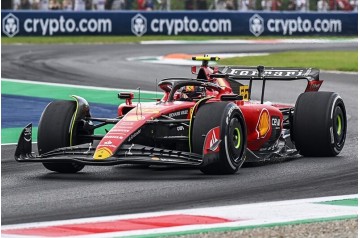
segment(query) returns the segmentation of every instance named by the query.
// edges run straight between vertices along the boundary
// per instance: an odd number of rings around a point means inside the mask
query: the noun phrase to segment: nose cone
[[[102,148],[98,148],[95,152],[93,158],[95,160],[104,160],[112,156],[113,155],[110,149],[109,149],[105,147],[100,147]]]

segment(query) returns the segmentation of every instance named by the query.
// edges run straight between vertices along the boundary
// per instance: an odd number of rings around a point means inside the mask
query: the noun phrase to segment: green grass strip
[[[161,237],[178,236],[182,235],[206,233],[215,232],[227,232],[244,230],[248,229],[267,228],[278,226],[296,225],[303,224],[332,221],[341,220],[356,219],[359,217],[356,215],[347,215],[349,216],[344,216],[325,218],[321,218],[301,220],[288,222],[283,222],[267,224],[259,225],[254,225],[239,227],[226,227],[214,228],[202,229],[186,231],[172,232],[153,234],[144,235],[140,235],[126,236],[128,238],[134,238],[132,237],[141,238],[150,238]],[[227,234],[230,235],[232,234]],[[116,237],[118,236],[113,236]]]
[[[35,84],[24,82],[18,82],[2,80],[1,85],[1,93],[4,94],[22,96],[28,96],[42,98],[49,98],[61,100],[71,100],[70,95],[77,95],[85,98],[88,102],[109,104],[112,105],[118,105],[124,102],[124,100],[119,100],[117,95],[121,90],[86,88],[88,87],[71,87],[71,85],[63,86],[59,85],[43,84]],[[155,98],[155,94],[151,93],[141,92],[141,98],[144,99]],[[134,95],[136,99],[138,96],[137,90],[134,90]],[[160,92],[157,96],[161,96]],[[148,100],[141,100],[144,101],[150,101]]]
[[[56,85],[37,83],[30,83],[22,81],[2,80],[1,83],[1,93],[4,94],[20,96],[26,96],[42,98],[50,98],[56,100],[72,100],[69,95],[77,95],[83,97],[90,103],[100,103],[112,105],[118,105],[125,101],[117,99],[117,93],[123,90],[100,88],[92,88],[68,85]],[[12,143],[17,143],[20,133],[23,128],[1,128],[1,144]],[[146,99],[150,98],[155,98],[155,93],[145,92],[141,92],[142,102],[149,101],[154,101]],[[112,124],[95,130],[95,134],[105,134],[104,129],[112,129]],[[33,141],[37,142],[37,128],[33,127]],[[134,94],[135,98],[139,96],[135,89]],[[160,92],[157,96],[161,96]]]
[[[304,67],[317,68],[325,70],[330,70],[347,71],[358,72],[358,51],[312,51],[306,52],[292,51],[288,51],[290,52],[273,53],[267,56],[260,56],[238,57],[223,59],[218,64],[225,65],[233,65],[254,66],[263,65],[269,67]]]
[[[138,43],[142,41],[165,40],[180,40],[193,41],[216,40],[260,40],[283,39],[294,39],[296,38],[290,36],[286,37],[267,36],[259,38],[252,36],[204,36],[184,35],[179,36],[144,36],[140,37],[134,36],[50,36],[52,37],[45,36],[41,36],[11,37],[13,38],[3,37],[1,39],[1,43],[4,44],[100,44],[98,43],[105,44],[128,43]],[[296,39],[321,39],[332,40],[337,41],[355,39],[353,38],[357,36],[341,37],[331,37],[333,36],[319,38],[318,36],[307,36],[305,37],[297,37]]]
[[[358,200],[356,197],[355,199],[351,199],[337,200],[333,201],[319,202],[318,204],[336,205],[347,206],[358,206]]]
[[[17,128],[2,128],[1,131],[1,143],[4,144],[13,143],[17,143],[19,138],[19,136],[23,128],[19,128],[21,127]],[[97,128],[94,133],[95,134],[103,135],[107,133],[106,132],[105,130],[109,130],[114,126],[112,125],[107,125],[100,128]],[[37,135],[38,129],[37,127],[33,127],[32,130],[32,140],[33,142],[37,142]],[[26,126],[25,124],[24,127]]]

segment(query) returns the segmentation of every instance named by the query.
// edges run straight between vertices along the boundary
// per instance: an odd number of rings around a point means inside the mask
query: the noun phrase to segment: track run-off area
[[[156,167],[144,168],[140,166],[88,167],[78,174],[60,174],[49,172],[40,164],[16,163],[13,157],[18,134],[25,125],[32,122],[35,130],[43,108],[53,99],[69,99],[74,93],[89,100],[91,113],[98,117],[115,117],[120,102],[116,95],[120,91],[133,90],[136,98],[140,86],[142,99],[160,97],[162,92],[156,90],[156,82],[167,77],[191,77],[190,67],[167,64],[157,64],[127,59],[139,57],[159,57],[171,54],[230,54],[275,52],[290,50],[357,50],[357,42],[306,43],[299,44],[257,43],[245,44],[240,43],[228,44],[218,43],[210,45],[186,44],[152,45],[146,44],[80,45],[2,45],[2,148],[1,152],[2,180],[2,236],[25,235],[39,236],[38,230],[44,236],[65,236],[63,232],[69,235],[100,235],[96,233],[71,234],[72,232],[86,229],[84,224],[90,224],[95,231],[102,230],[101,224],[113,224],[114,230],[106,231],[110,237],[126,235],[182,234],[203,231],[215,231],[247,229],[259,226],[325,221],[336,219],[357,219],[358,157],[358,74],[324,72],[319,75],[324,82],[320,90],[338,92],[344,100],[348,116],[348,134],[345,146],[339,157],[317,158],[299,158],[254,165],[246,165],[232,176],[215,176],[203,175],[199,170],[173,167]],[[264,98],[269,101],[295,103],[298,94],[305,89],[304,82],[268,84]],[[235,215],[228,212],[220,213],[228,209],[235,211]],[[269,210],[272,205],[278,210],[273,213]],[[118,226],[127,228],[123,230],[116,230]],[[80,226],[72,228],[72,223]],[[320,212],[311,214],[306,211]],[[32,149],[36,152],[36,143]]]

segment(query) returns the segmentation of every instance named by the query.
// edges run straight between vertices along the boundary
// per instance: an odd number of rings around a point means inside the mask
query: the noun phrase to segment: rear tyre
[[[70,129],[72,121],[76,108],[76,101],[53,101],[46,107],[40,119],[38,130],[38,149],[40,155],[55,149],[58,148],[70,146]],[[83,169],[85,166],[77,163],[43,163],[44,167],[51,171],[62,173],[75,173]],[[73,135],[73,139],[75,139],[76,135]]]
[[[220,137],[219,152],[215,153],[210,152],[210,154],[203,156],[206,163],[200,170],[205,174],[232,174],[236,173],[243,163],[245,158],[244,157],[246,146],[246,128],[243,116],[239,108],[234,103],[224,102],[219,102],[217,103],[211,103],[201,106],[196,114],[192,128],[192,148],[194,153],[204,155],[204,149],[206,136],[210,130],[216,127],[220,127]]]
[[[338,94],[331,92],[307,92],[300,95],[297,100],[294,113],[292,129],[292,138],[299,153],[304,156],[335,156],[339,154],[345,144],[347,127],[347,122],[345,106],[343,101]]]

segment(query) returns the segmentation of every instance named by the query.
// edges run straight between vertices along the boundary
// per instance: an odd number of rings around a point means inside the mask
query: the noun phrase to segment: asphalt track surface
[[[1,211],[2,225],[11,224],[131,213],[222,205],[238,204],[326,196],[356,194],[358,185],[358,86],[357,75],[322,73],[321,78],[325,80],[321,90],[338,92],[344,100],[348,116],[348,132],[346,144],[340,156],[332,158],[299,158],[253,166],[244,166],[235,175],[219,176],[208,176],[195,169],[189,169],[166,167],[143,168],[138,166],[88,167],[78,174],[60,174],[49,172],[39,164],[21,164],[14,161],[13,157],[15,145],[3,145],[1,151]],[[139,86],[146,90],[154,90],[155,79],[174,76],[191,76],[189,67],[182,67],[125,61],[126,57],[145,56],[155,56],[171,53],[226,53],[265,52],[291,50],[357,50],[357,43],[340,43],[336,44],[310,44],[216,45],[207,46],[197,45],[172,45],[168,46],[128,44],[104,45],[28,45],[2,46],[2,77],[49,82],[134,89]],[[291,84],[275,84],[268,87],[266,93],[268,100],[294,103],[300,86]]]

